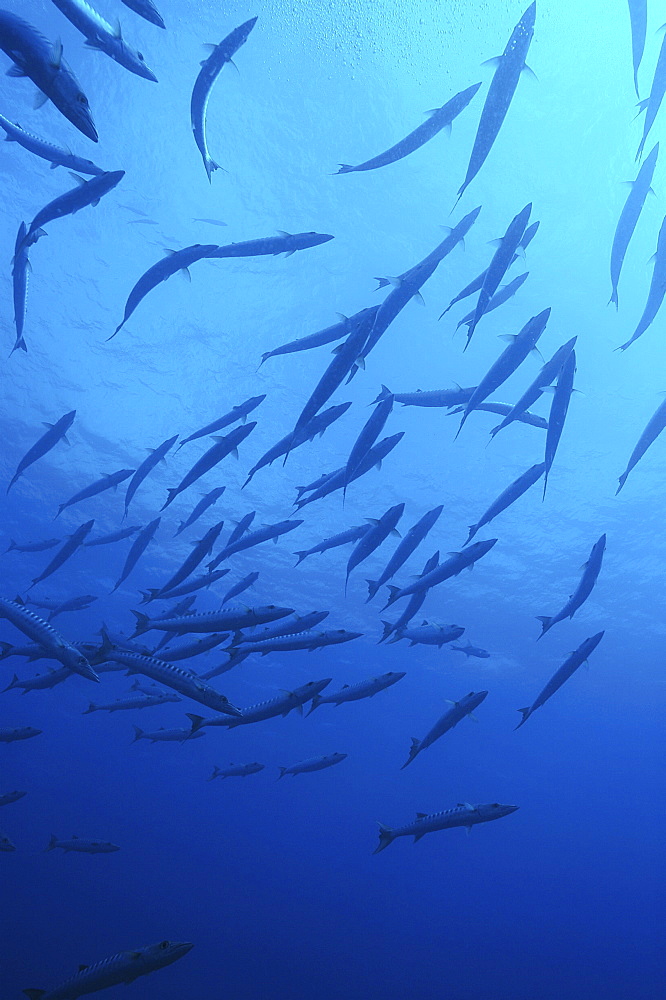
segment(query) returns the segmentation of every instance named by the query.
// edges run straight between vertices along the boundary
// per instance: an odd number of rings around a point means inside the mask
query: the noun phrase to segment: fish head
[[[484,821],[500,818],[509,815],[517,810],[520,807],[516,805],[509,805],[497,803],[481,804],[475,807],[476,812],[481,816]]]
[[[58,79],[59,87],[67,107],[66,116],[81,132],[94,142],[98,142],[98,134],[93,121],[87,97],[80,89],[73,77],[67,77],[59,74]]]
[[[149,946],[141,950],[140,955],[144,963],[152,968],[161,968],[171,964],[181,958],[189,952],[193,946],[193,943],[187,942],[172,942],[168,940],[164,940],[154,945]]]
[[[0,836],[0,851],[5,852],[12,852],[16,850],[15,845],[10,841],[8,837],[4,836]]]

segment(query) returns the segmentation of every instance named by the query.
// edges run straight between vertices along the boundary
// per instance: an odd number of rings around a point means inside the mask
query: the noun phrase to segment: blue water
[[[186,436],[252,395],[267,393],[238,462],[230,458],[167,508],[158,535],[129,579],[110,597],[131,542],[82,550],[31,594],[61,600],[89,592],[99,598],[88,611],[65,614],[54,622],[70,640],[94,638],[102,623],[129,633],[140,589],[161,586],[211,524],[257,510],[257,525],[290,517],[295,488],[344,463],[382,383],[396,393],[476,384],[505,345],[496,340],[551,305],[543,355],[577,334],[577,384],[544,502],[538,484],[478,536],[500,540],[474,571],[432,589],[417,619],[465,625],[464,639],[492,653],[485,661],[426,646],[381,645],[380,597],[367,605],[365,578],[377,578],[393,550],[390,539],[353,573],[344,596],[347,547],[311,557],[296,569],[293,553],[405,501],[404,530],[438,503],[445,507],[437,526],[397,577],[408,584],[434,550],[453,551],[503,488],[543,455],[544,431],[516,423],[486,447],[495,416],[474,412],[454,443],[458,421],[444,410],[394,407],[385,434],[406,433],[382,467],[341,493],[304,508],[302,527],[278,541],[233,556],[229,576],[197,599],[197,610],[212,610],[232,584],[251,571],[261,578],[239,601],[331,611],[325,627],[359,630],[363,638],[326,650],[255,656],[212,682],[237,705],[249,705],[311,680],[332,677],[331,690],[389,670],[406,670],[405,680],[371,700],[281,718],[179,744],[131,743],[133,727],[184,726],[190,702],[132,712],[83,715],[90,699],[111,702],[130,686],[122,674],[105,674],[99,687],[77,676],[52,691],[2,694],[0,726],[38,726],[43,736],[1,747],[0,793],[22,788],[27,797],[2,809],[0,824],[17,848],[2,856],[0,995],[10,1000],[27,987],[54,988],[84,964],[165,938],[195,942],[183,960],[110,995],[166,1000],[185,997],[506,1000],[653,1000],[664,995],[663,906],[663,508],[664,440],[656,442],[615,499],[617,479],[664,389],[661,319],[625,353],[612,350],[630,336],[644,306],[664,203],[662,163],[624,264],[618,313],[607,307],[609,250],[643,126],[635,113],[627,4],[540,2],[529,62],[539,79],[523,78],[489,158],[452,216],[492,70],[479,64],[502,51],[525,2],[268,2],[224,4],[158,0],[168,31],[156,29],[113,0],[102,5],[161,81],[156,87],[82,46],[82,36],[45,0],[4,0],[50,38],[59,37],[90,101],[101,142],[95,148],[49,105],[35,112],[30,82],[0,76],[1,112],[125,177],[97,206],[51,224],[33,251],[25,335],[28,347],[2,364],[2,483],[49,422],[76,408],[70,439],[26,471],[3,503],[1,544],[63,536],[94,516],[96,535],[121,527],[124,487],[69,509],[53,524],[58,505],[103,473],[133,467],[172,433]],[[329,347],[259,362],[262,353],[382,300],[372,276],[401,274],[442,240],[442,228],[478,205],[484,207],[463,248],[458,248],[393,323],[355,380],[330,400],[354,405],[323,437],[241,485],[254,462],[293,425],[331,356]],[[453,330],[474,299],[437,318],[453,296],[485,266],[512,217],[530,200],[541,227],[525,259],[531,276],[515,298],[482,321],[467,352]],[[176,276],[150,294],[115,340],[107,344],[135,280],[169,248],[272,236],[276,230],[330,232],[335,240],[291,256],[197,263],[188,284]],[[3,190],[0,256],[6,262],[2,314],[6,354],[13,343],[10,265],[18,225],[71,186],[68,174],[7,143],[0,150]],[[212,92],[207,116],[210,152],[224,167],[209,184],[189,124],[189,98],[204,49],[256,13],[258,25]],[[367,173],[333,176],[339,162],[359,163],[391,145],[422,121],[422,113],[483,78],[484,87],[453,127],[401,162]],[[430,834],[414,846],[404,837],[375,857],[377,820],[392,827],[463,802],[517,803],[520,810],[496,823]],[[204,438],[171,455],[140,487],[126,524],[146,524],[207,445]],[[555,614],[578,583],[581,565],[602,531],[609,539],[599,582],[581,610],[538,642],[536,615]],[[517,708],[530,703],[572,649],[601,629],[606,633],[592,659],[516,734]],[[411,736],[422,737],[453,699],[486,688],[490,693],[478,711],[402,771]],[[53,551],[1,556],[2,595],[24,594]],[[42,853],[51,834],[106,839],[122,848],[111,855]],[[349,757],[333,769],[277,781],[278,766],[339,750]],[[651,4],[640,94],[646,97],[661,41],[655,33],[663,17]],[[201,494],[222,484],[227,492],[195,527],[172,539]],[[212,767],[257,760],[267,766],[258,776],[207,783]],[[531,359],[492,398],[514,402],[535,375],[540,361]],[[50,664],[7,659],[0,680],[31,676]],[[3,620],[0,639],[22,643],[21,633]],[[206,670],[218,662],[213,651],[192,664]],[[225,221],[227,229],[192,221],[199,216]],[[646,148],[664,136],[660,119]],[[534,407],[547,417],[549,396]]]

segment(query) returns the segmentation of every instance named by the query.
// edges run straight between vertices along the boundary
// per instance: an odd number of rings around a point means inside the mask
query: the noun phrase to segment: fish
[[[206,632],[236,630],[278,620],[294,613],[294,609],[271,605],[256,608],[224,609],[217,611],[180,615],[172,618],[151,618],[137,611],[132,611],[137,621],[133,638],[150,630],[155,630],[185,634],[191,632]]]
[[[17,551],[25,553],[41,552],[49,549],[60,543],[61,539],[47,539],[36,542],[28,543],[17,543],[14,539],[10,539],[10,545],[5,551],[6,553],[10,551]]]
[[[107,341],[113,339],[127,322],[145,296],[160,284],[179,271],[183,271],[189,276],[189,267],[194,263],[205,258],[211,250],[216,249],[215,245],[204,245],[196,244],[180,250],[166,252],[166,256],[146,270],[133,287],[126,301],[123,318],[121,322]]]
[[[322,436],[326,429],[349,409],[351,402],[347,402],[330,407],[315,416],[298,432],[292,431],[268,450],[249,471],[247,479],[242,488],[247,486],[257,471],[270,464],[283,455],[289,453],[302,444],[313,440],[316,435]]]
[[[619,308],[618,295],[618,286],[622,267],[627,250],[645,203],[648,194],[652,189],[652,181],[659,153],[659,143],[656,143],[642,164],[635,181],[630,182],[630,190],[620,215],[614,235],[610,260],[610,272],[612,288],[611,297],[608,304],[613,303]]]
[[[509,345],[487,372],[466,404],[456,438],[460,432],[469,414],[496,389],[513,374],[535,346],[546,327],[551,311],[550,307],[530,319],[523,327],[517,335],[506,335],[503,339],[509,340]]]
[[[19,228],[15,243],[15,251],[12,263],[12,280],[13,290],[14,320],[16,328],[16,340],[11,353],[18,349],[27,352],[27,346],[23,334],[24,329],[27,297],[28,276],[31,270],[28,252],[29,246],[36,242],[45,233],[39,228],[28,242],[27,237],[27,227],[23,221]]]
[[[652,443],[654,442],[666,425],[666,398],[660,405],[650,419],[631,454],[629,461],[625,470],[619,478],[619,484],[615,494],[617,495],[623,487],[629,474],[643,456]]]
[[[500,286],[497,291],[493,294],[484,311],[483,315],[486,315],[503,304],[516,294],[519,289],[529,276],[529,272],[525,272],[503,286]],[[476,310],[472,310],[458,322],[456,330],[463,325],[471,326],[473,322]]]
[[[8,836],[1,831],[0,832],[0,852],[12,852],[16,850],[15,846]]]
[[[364,475],[374,467],[381,468],[382,460],[394,449],[404,436],[403,431],[383,439],[371,448],[349,481],[352,482]],[[298,510],[310,503],[322,498],[339,489],[343,488],[345,467],[342,467],[327,476],[322,484],[311,492],[309,496],[299,499],[295,505]]]
[[[26,694],[34,690],[47,690],[52,688],[63,682],[72,676],[72,671],[64,667],[57,669],[48,668],[45,674],[39,674],[32,678],[21,680],[14,674],[11,681],[7,687],[3,689],[3,693],[12,689],[18,688],[22,689],[22,694]]]
[[[504,416],[508,416],[514,408],[514,405],[502,403],[490,401],[492,402],[481,402],[475,408],[475,412],[488,412],[498,414]],[[519,414],[514,418],[519,422],[543,429],[547,429],[548,424],[546,419],[527,410]],[[463,412],[465,408],[463,405],[449,411],[448,415],[452,415]]]
[[[305,430],[314,417],[339,387],[360,355],[362,347],[366,342],[370,332],[372,314],[366,313],[361,321],[351,326],[350,331],[344,342],[334,351],[334,357],[323,374],[302,410],[296,422],[293,433],[296,437]],[[287,451],[285,462],[289,454]]]
[[[390,595],[385,608],[391,605],[397,600],[418,592],[424,592],[436,585],[458,575],[463,569],[472,567],[474,563],[486,555],[495,544],[498,539],[491,539],[481,542],[476,542],[459,552],[450,553],[448,558],[431,571],[419,577],[411,584],[403,588],[388,586]]]
[[[257,762],[252,763],[237,765],[232,764],[224,769],[214,765],[213,772],[208,780],[210,781],[218,777],[223,778],[236,777],[243,777],[258,773],[265,768],[265,765]]]
[[[177,496],[217,465],[229,455],[238,456],[238,447],[257,426],[256,422],[251,422],[237,427],[227,435],[214,437],[215,442],[192,467],[176,488],[168,489],[168,496],[166,502],[162,505],[161,511],[167,508]]]
[[[202,498],[185,521],[181,521],[174,537],[177,537],[180,533],[199,519],[205,511],[215,504],[225,491],[226,487],[222,486],[214,489],[207,493],[202,495]]]
[[[123,39],[119,23],[114,28],[85,0],[52,0],[61,13],[85,36],[85,45],[103,52],[120,65],[139,77],[157,83],[157,78],[145,63],[142,53],[131,48]]]
[[[327,618],[330,612],[313,612],[303,615],[295,615],[290,618],[282,619],[278,624],[270,626],[257,632],[246,634],[239,631],[234,634],[230,647],[238,648],[241,644],[262,642],[268,640],[310,631]]]
[[[496,69],[488,91],[480,119],[464,182],[457,193],[459,200],[484,163],[498,135],[517,87],[522,70],[527,69],[526,58],[533,37],[536,14],[536,2],[532,2],[514,29],[501,56],[489,61],[495,65]]]
[[[563,429],[573,389],[573,385],[576,369],[576,356],[573,349],[566,359],[558,375],[548,419],[548,427],[546,439],[544,481],[543,498],[545,496],[549,475]]]
[[[368,523],[362,525],[356,526],[328,538],[306,550],[301,550],[294,553],[298,558],[297,565],[299,565],[304,559],[313,554],[322,553],[331,549],[358,541],[369,529]]]
[[[336,752],[332,754],[309,758],[292,765],[279,767],[280,772],[278,780],[288,774],[295,776],[298,774],[308,773],[324,769],[335,765],[347,758],[348,754]]]
[[[365,322],[372,323],[380,305],[368,307],[349,317],[341,315],[339,322],[320,331],[287,343],[262,355],[259,368],[271,357],[308,350],[336,341],[341,340],[349,335],[350,330],[360,324]]]
[[[462,388],[458,386],[454,389],[448,390],[418,390],[412,393],[391,393],[387,387],[382,384],[382,391],[374,401],[375,403],[389,395],[393,397],[394,401],[400,403],[404,406],[433,407],[437,408],[442,407],[450,408],[460,404],[465,404],[471,397],[476,387]]]
[[[537,616],[542,625],[542,632],[538,638],[542,637],[555,624],[567,618],[571,618],[587,599],[595,585],[601,569],[606,543],[606,536],[604,533],[593,546],[587,561],[583,567],[583,574],[579,584],[574,592],[560,611],[552,617],[542,616]]]
[[[181,565],[157,593],[154,597],[162,597],[166,594],[174,595],[170,592],[190,576],[211,551],[225,523],[220,521],[208,530],[202,538],[193,544],[192,551]]]
[[[257,20],[256,16],[237,27],[217,45],[213,46],[209,57],[201,62],[201,68],[193,88],[190,107],[191,123],[195,141],[203,160],[209,182],[211,182],[212,172],[220,168],[218,164],[209,155],[206,137],[206,111],[212,86],[226,63],[232,62],[233,57],[240,47],[245,43]]]
[[[0,794],[0,806],[2,806],[13,803],[20,800],[22,798],[27,794],[25,791],[13,791],[8,793]]]
[[[141,530],[135,539],[129,551],[119,578],[113,588],[111,593],[115,592],[121,584],[125,581],[136,565],[141,556],[154,536],[159,526],[161,518],[157,517]]]
[[[239,652],[245,657],[253,653],[259,653],[263,656],[273,652],[305,650],[311,651],[329,646],[344,643],[361,637],[362,633],[352,632],[342,629],[316,632],[308,631],[262,641],[249,641],[241,647]],[[233,657],[237,655],[235,649],[230,651]]]
[[[159,742],[177,742],[182,743],[188,740],[207,735],[202,731],[197,731],[193,732],[191,728],[174,728],[168,729],[161,727],[157,730],[151,732],[147,732],[134,725],[135,736],[133,742],[143,739],[149,739],[152,743]]]
[[[23,726],[14,728],[0,727],[0,742],[8,743],[13,742],[20,741],[32,738],[42,734],[43,731],[30,726]]]
[[[262,395],[253,397],[248,399],[241,404],[234,406],[228,413],[185,438],[180,443],[177,450],[179,450],[187,443],[202,437],[211,435],[240,420],[245,424],[247,415],[260,405],[266,397],[266,393]]]
[[[96,595],[83,595],[79,597],[66,600],[62,602],[54,602],[55,606],[50,609],[49,621],[53,620],[54,618],[63,613],[79,610],[85,610],[98,599]]]
[[[424,620],[420,626],[415,628],[408,628],[404,627],[394,630],[394,637],[389,640],[389,644],[397,642],[405,638],[410,640],[410,647],[419,644],[436,645],[438,648],[461,637],[465,631],[464,627],[456,625],[442,625]]]
[[[381,586],[393,577],[434,526],[443,511],[443,504],[428,512],[415,524],[409,530],[400,542],[385,569],[377,581],[367,580],[369,591],[369,596],[366,603],[373,598]]]
[[[148,695],[139,693],[122,698],[108,704],[100,705],[90,702],[88,708],[81,714],[89,714],[96,711],[107,711],[111,713],[116,711],[133,710],[157,706],[170,702],[180,702],[182,699],[177,695],[168,691],[158,692]]]
[[[114,543],[125,539],[135,534],[141,530],[141,525],[128,527],[112,533],[107,534],[83,543],[83,547],[91,547]]]
[[[346,495],[347,486],[352,476],[368,453],[382,431],[391,412],[393,405],[393,398],[389,394],[376,404],[374,411],[360,432],[353,446],[345,467],[343,491],[343,502]]]
[[[490,653],[479,647],[474,646],[469,642],[464,646],[450,645],[451,650],[463,652],[467,660],[469,657],[484,658],[490,658]]]
[[[572,675],[579,666],[585,662],[598,645],[604,635],[604,630],[583,641],[577,649],[570,654],[563,664],[550,679],[531,706],[517,710],[522,714],[521,722],[514,729],[519,729],[537,708],[541,707]]]
[[[123,482],[135,473],[135,469],[122,469],[115,473],[111,474],[106,474],[89,486],[84,488],[75,494],[67,501],[59,505],[56,518],[67,508],[86,499],[93,497],[109,489],[116,489],[119,484]]]
[[[458,302],[480,290],[483,284],[487,274],[487,269],[482,272],[458,293],[450,302],[446,309],[441,313],[438,319],[441,320],[446,313]],[[525,231],[519,245],[519,249],[525,250],[537,233],[540,223],[537,221],[528,226]],[[517,251],[510,264],[514,263],[519,259],[519,254]]]
[[[225,546],[212,562],[206,565],[211,572],[221,563],[240,551],[246,550],[270,539],[276,542],[279,537],[294,530],[304,523],[303,520],[286,520],[270,525],[265,525],[258,529],[244,534],[234,542]]]
[[[639,144],[635,159],[639,160],[641,156],[650,131],[659,111],[666,89],[666,37],[663,38],[654,74],[649,97],[645,100],[639,102],[639,113],[645,111],[645,117],[643,134]]]
[[[634,83],[637,97],[640,97],[638,86],[638,72],[643,55],[646,35],[647,15],[647,0],[628,0],[631,25],[633,71]]]
[[[285,691],[276,697],[243,709],[241,716],[231,719],[227,716],[218,716],[206,719],[198,715],[187,713],[192,723],[192,732],[198,732],[202,727],[211,726],[224,726],[228,728],[235,728],[239,726],[248,725],[280,716],[285,717],[294,709],[302,713],[302,707],[325,688],[331,682],[330,677],[314,682],[310,682],[291,691]]]
[[[552,381],[558,377],[563,365],[576,344],[577,337],[573,337],[559,348],[555,353],[542,367],[536,377],[514,406],[510,410],[501,423],[491,430],[491,437],[493,437],[512,422],[529,412],[527,408],[542,395],[546,387],[551,385]]]
[[[276,256],[283,253],[288,257],[300,250],[312,248],[323,244],[333,239],[333,235],[308,232],[293,234],[283,231],[279,231],[277,236],[267,237],[246,241],[241,241],[222,246],[217,246],[207,255],[207,259],[239,258],[243,257],[271,255]]]
[[[133,477],[127,488],[124,504],[124,513],[123,518],[127,516],[130,504],[138,488],[152,470],[156,467],[158,463],[165,461],[166,456],[177,440],[178,435],[175,435],[165,441],[155,449],[149,449],[149,455],[139,466],[134,473]]]
[[[243,516],[238,522],[234,522],[235,526],[228,538],[225,547],[233,545],[238,540],[245,535],[253,521],[256,513],[255,510]]]
[[[34,241],[37,232],[50,222],[63,217],[74,214],[85,207],[97,205],[102,197],[116,187],[126,174],[123,170],[105,172],[88,180],[73,175],[78,182],[77,186],[64,194],[57,197],[50,202],[34,217],[26,234],[24,245]]]
[[[625,351],[629,346],[643,335],[655,318],[662,304],[666,290],[666,215],[662,222],[658,236],[657,247],[654,257],[654,266],[652,278],[647,300],[643,313],[635,330],[630,339],[615,350]]]
[[[237,717],[241,712],[226,697],[189,671],[154,657],[114,648],[100,654],[103,659],[115,661],[127,667],[129,673],[140,673],[215,711]]]
[[[65,563],[82,545],[94,524],[94,520],[91,520],[81,525],[72,533],[58,550],[51,561],[38,577],[33,579],[29,589],[37,584],[51,575]]]
[[[149,603],[155,599],[168,600],[202,589],[209,587],[223,577],[230,571],[228,567],[222,570],[211,572],[207,572],[199,576],[187,581],[180,586],[168,591],[162,592],[165,588],[152,588],[146,591],[140,591],[142,598],[141,604]]]
[[[127,7],[149,22],[165,30],[166,26],[161,15],[151,0],[121,0]]]
[[[55,424],[46,423],[43,425],[49,428],[28,451],[21,460],[14,475],[7,488],[7,493],[27,468],[50,451],[61,439],[67,440],[66,435],[72,424],[76,415],[76,410],[72,410],[61,417]]]
[[[459,701],[449,703],[451,707],[435,724],[421,741],[412,737],[408,760],[402,766],[402,770],[411,763],[421,751],[432,745],[435,741],[455,727],[465,716],[472,717],[472,713],[485,699],[488,693],[487,691],[471,692]]]
[[[485,275],[472,321],[468,329],[465,351],[468,347],[479,321],[486,311],[514,257],[522,239],[529,220],[532,206],[530,202],[513,218],[499,244]]]
[[[378,519],[367,519],[371,526],[369,530],[358,541],[349,557],[346,568],[345,591],[351,571],[374,552],[391,533],[398,534],[397,526],[404,512],[405,504],[401,503],[391,507]]]
[[[45,852],[51,851],[57,848],[61,848],[65,853],[74,851],[75,852],[92,854],[103,853],[112,853],[120,849],[117,845],[107,842],[96,840],[81,839],[74,835],[70,840],[59,840],[55,835],[51,835],[49,843],[45,849]]]
[[[7,72],[10,76],[29,77],[41,92],[45,100],[51,100],[58,110],[80,131],[94,142],[98,142],[98,135],[91,114],[88,101],[71,69],[62,58],[62,44],[58,41],[52,45],[32,26],[10,11],[2,10],[0,14],[0,47],[14,62]]]
[[[123,952],[91,965],[80,966],[77,973],[53,991],[29,988],[23,991],[30,1000],[68,1000],[124,983],[132,983],[139,977],[170,965],[188,953],[194,945],[189,942],[172,942],[165,941],[132,951]]]
[[[378,645],[387,640],[391,635],[407,626],[416,614],[424,602],[427,591],[421,591],[413,593],[403,613],[395,623],[391,623],[386,621],[382,621],[383,629],[382,637],[378,641]],[[437,551],[427,561],[422,571],[421,576],[425,575],[429,573],[439,565],[439,551]]]
[[[476,220],[481,210],[479,206],[466,215],[450,232],[442,242],[422,260],[408,271],[392,280],[393,288],[379,308],[361,356],[364,361],[396,317],[412,298],[420,296],[420,291],[424,284],[435,272],[440,263],[462,242]]]
[[[20,603],[0,597],[0,618],[5,618],[28,637],[50,652],[62,665],[88,679],[99,682],[99,677],[82,652],[72,644],[50,624]]]
[[[460,803],[455,807],[435,814],[417,813],[415,821],[399,828],[391,828],[379,823],[379,844],[373,853],[378,853],[384,849],[399,836],[414,836],[414,844],[428,833],[460,826],[466,827],[468,834],[473,825],[501,818],[515,812],[519,807],[515,805],[505,805],[498,803],[472,805],[468,803]]]
[[[428,119],[411,132],[402,140],[384,152],[360,164],[353,166],[346,164],[340,164],[339,174],[357,171],[365,171],[378,168],[400,160],[422,146],[445,128],[450,128],[452,122],[468,105],[482,84],[478,83],[457,94],[441,107],[428,112]]]
[[[224,641],[229,638],[229,633],[218,632],[197,640],[168,648],[161,651],[161,658],[166,662],[173,662],[185,659],[189,659],[202,654],[218,646]],[[155,655],[155,651],[150,655]]]
[[[515,502],[532,486],[539,480],[546,470],[546,462],[534,465],[510,484],[496,499],[488,508],[477,522],[469,526],[469,533],[465,545],[469,544],[480,528],[489,523],[499,514],[505,510]]]
[[[228,601],[242,593],[253,585],[258,579],[260,574],[257,572],[253,572],[248,574],[239,581],[222,597],[221,603],[224,607]]]
[[[324,695],[315,695],[312,700],[309,715],[322,704],[334,704],[337,708],[340,704],[372,697],[380,691],[384,690],[401,680],[407,675],[404,671],[389,671],[389,672],[352,685],[345,684],[340,690],[332,694]]]

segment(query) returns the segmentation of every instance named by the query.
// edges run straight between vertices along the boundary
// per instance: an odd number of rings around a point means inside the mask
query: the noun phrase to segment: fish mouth
[[[132,67],[133,72],[137,75],[152,82],[158,83],[158,79],[148,67],[141,63],[135,63]]]
[[[172,952],[177,953],[177,957],[182,957],[190,951],[194,945],[193,943],[189,942],[183,942],[181,943],[176,943],[172,944]]]
[[[73,124],[87,137],[94,142],[99,142],[98,134],[91,115],[88,111],[79,110],[74,112],[71,119]]]

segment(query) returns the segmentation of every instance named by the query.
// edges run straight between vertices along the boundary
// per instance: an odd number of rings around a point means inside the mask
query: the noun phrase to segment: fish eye
[[[169,948],[171,942],[167,941],[162,941],[159,946],[162,950]]]
[[[86,97],[83,93],[79,93],[76,98],[77,102],[87,107],[88,105],[88,101]]]
[[[141,52],[137,52],[137,55],[140,61],[144,62],[144,58]]]
[[[500,806],[500,804],[498,803],[493,803],[492,806],[494,808],[499,808]]]

